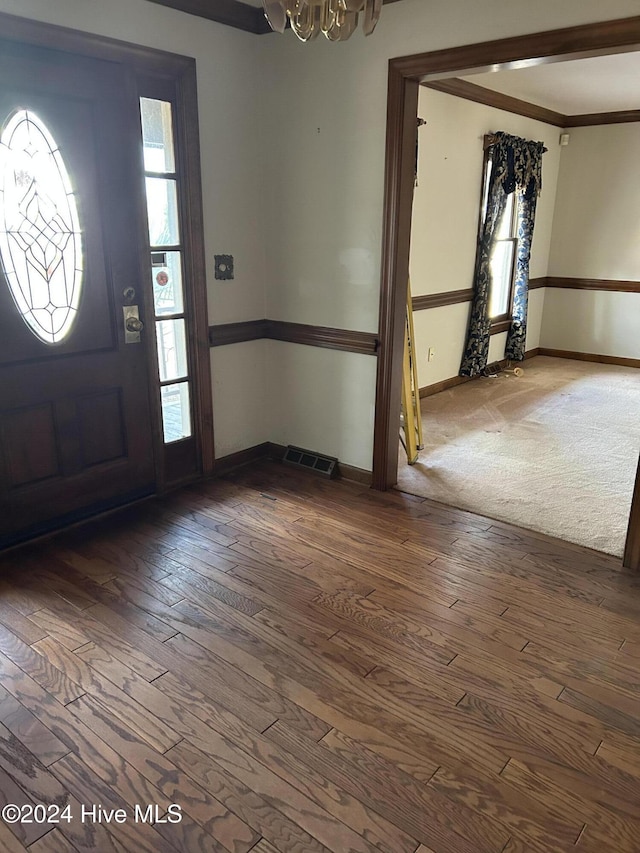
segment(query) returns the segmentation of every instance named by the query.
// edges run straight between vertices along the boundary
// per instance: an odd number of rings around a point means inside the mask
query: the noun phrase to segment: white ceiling
[[[553,63],[520,69],[467,75],[460,78],[476,84],[547,108],[566,115],[571,115],[640,109],[640,52],[633,52]]]

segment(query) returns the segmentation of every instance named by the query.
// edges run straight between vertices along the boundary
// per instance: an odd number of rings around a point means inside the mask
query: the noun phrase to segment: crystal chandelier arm
[[[301,41],[306,42],[311,40],[317,37],[321,30],[321,4],[307,0],[297,0],[295,13],[290,14],[291,25],[296,35]]]
[[[332,13],[331,26],[322,29],[328,40],[333,41],[344,41],[348,39],[357,26],[358,14],[347,10],[346,5],[346,0],[325,0]]]
[[[365,35],[366,36],[370,35],[374,30],[378,22],[382,7],[382,0],[365,0],[364,7],[364,14],[362,28]]]
[[[263,0],[264,13],[267,20],[273,31],[281,33],[285,31],[287,19],[287,13],[285,0]]]
[[[325,0],[322,5],[321,18],[321,30],[326,35],[335,25],[337,10],[336,6],[329,0]]]

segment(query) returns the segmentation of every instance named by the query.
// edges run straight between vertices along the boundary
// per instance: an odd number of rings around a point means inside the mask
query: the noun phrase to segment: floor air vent
[[[329,478],[337,477],[338,469],[338,461],[336,458],[324,456],[314,452],[291,446],[287,446],[283,459],[283,462],[294,466],[312,470]]]

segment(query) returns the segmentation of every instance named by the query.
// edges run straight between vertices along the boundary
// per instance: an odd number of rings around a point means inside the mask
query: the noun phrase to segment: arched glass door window
[[[8,119],[0,137],[0,258],[7,282],[19,313],[34,334],[48,344],[61,343],[69,334],[77,314],[83,281],[83,247],[77,205],[64,161],[57,145],[44,123],[31,111],[19,108]]]

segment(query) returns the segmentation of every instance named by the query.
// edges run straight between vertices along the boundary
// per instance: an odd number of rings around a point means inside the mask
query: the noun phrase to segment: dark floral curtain
[[[496,233],[506,206],[507,195],[516,191],[518,222],[518,247],[514,288],[513,322],[508,334],[506,357],[515,360],[524,358],[528,294],[528,271],[537,196],[540,192],[543,143],[528,141],[499,131],[492,138],[492,161],[485,216],[478,243],[473,285],[474,291],[466,345],[459,373],[463,376],[476,376],[487,367],[490,333],[489,301],[492,281],[490,262]]]

